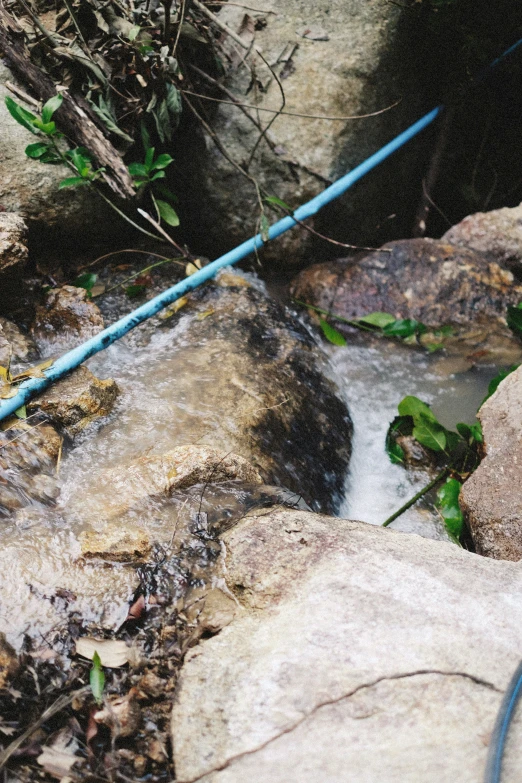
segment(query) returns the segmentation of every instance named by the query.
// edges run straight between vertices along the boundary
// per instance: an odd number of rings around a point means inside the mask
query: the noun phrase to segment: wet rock
[[[24,421],[10,425],[9,429],[0,433],[0,517],[16,509],[23,509],[29,501],[51,504],[55,501],[59,491],[56,469],[58,457],[61,449],[62,438],[51,425],[44,423],[31,424]]]
[[[28,259],[27,238],[27,226],[21,215],[17,214],[0,211],[0,274],[7,271],[12,272],[14,267],[20,269],[24,267]]]
[[[151,542],[149,537],[143,529],[128,525],[123,528],[117,524],[106,526],[102,532],[91,530],[84,531],[79,535],[83,558],[98,559],[116,562],[134,562],[146,560],[151,552]]]
[[[330,263],[315,265],[305,270],[294,281],[292,292],[295,298],[331,311],[349,320],[376,311],[387,311],[398,318],[414,318],[433,328],[448,324],[465,327],[487,323],[502,328],[507,306],[515,304],[522,300],[522,286],[515,284],[512,274],[474,251],[429,239],[411,239],[386,243],[380,251],[372,252],[356,263],[343,259]]]
[[[88,513],[92,519],[106,521],[119,517],[131,509],[135,512],[155,498],[162,499],[177,491],[183,490],[195,485],[228,481],[243,481],[261,484],[261,476],[245,459],[237,455],[206,446],[185,445],[159,456],[143,457],[130,464],[118,466],[101,474],[96,477],[96,495],[90,499]],[[72,498],[68,509],[80,515],[85,501],[81,498]]]
[[[475,783],[482,778],[490,735],[504,690],[520,658],[520,624],[522,620],[522,575],[517,564],[484,559],[454,546],[359,523],[299,511],[279,510],[246,518],[223,536],[225,581],[240,605],[233,623],[188,652],[180,676],[173,709],[172,740],[177,779],[182,783],[242,783],[250,778],[258,783],[309,783],[367,781],[438,783],[441,779]],[[503,774],[510,783],[518,781],[522,750],[515,742],[508,747]],[[511,731],[521,731],[522,717],[517,716]]]
[[[498,559],[518,561],[522,559],[522,500],[520,489],[522,474],[522,367],[509,375],[499,386],[495,394],[487,400],[478,413],[483,429],[485,457],[478,468],[465,483],[461,491],[460,503],[467,520],[477,550],[480,554]]]
[[[210,108],[206,117],[233,162],[249,163],[248,172],[262,187],[295,208],[319,193],[329,184],[382,146],[417,118],[422,104],[421,72],[414,65],[414,49],[426,32],[412,29],[413,14],[406,20],[397,6],[356,0],[349,3],[318,0],[312,6],[300,0],[262,0],[256,4],[259,14],[231,5],[220,8],[219,17],[249,43],[253,37],[264,58],[254,56],[257,88],[252,91],[250,69],[243,66],[243,54],[230,38],[230,59],[222,62],[227,72],[224,83],[242,102],[262,108],[258,116],[264,128],[273,116],[262,109],[277,110],[281,107],[281,88],[286,95],[286,110],[309,115],[342,117],[368,113],[391,105],[406,91],[410,99],[371,119],[344,123],[279,114],[260,143],[260,130],[236,107],[224,104]],[[194,168],[180,167],[187,217],[184,226],[191,222],[190,213],[198,218],[193,230],[200,242],[205,240],[214,255],[229,249],[257,232],[260,211],[255,187],[219,151],[206,133],[202,140],[191,125],[179,141],[185,160],[194,161]],[[369,235],[384,215],[404,210],[404,194],[411,191],[411,179],[417,165],[412,156],[399,167],[378,169],[319,219],[327,234],[333,226],[337,238],[352,243],[357,240],[354,231]],[[262,250],[263,263],[271,263],[280,271],[282,265],[298,265],[309,250],[310,234],[299,226]],[[271,71],[272,67],[281,80],[279,86]],[[388,187],[392,176],[396,187]]]
[[[36,357],[36,347],[30,337],[26,335],[13,323],[5,318],[0,317],[0,365],[7,367],[11,361],[29,361]]]
[[[99,418],[108,415],[113,407],[119,392],[116,382],[112,379],[100,380],[84,366],[80,366],[63,379],[55,383],[27,405],[28,412],[40,411],[71,436],[76,435],[88,425]]]
[[[0,688],[4,688],[12,677],[18,672],[19,666],[19,662],[15,651],[7,641],[4,634],[0,632]]]
[[[479,212],[468,216],[444,234],[442,241],[455,245],[466,247],[484,254],[488,259],[512,271],[519,280],[522,275],[522,205],[512,208],[504,208],[487,212]]]
[[[48,292],[44,305],[37,307],[34,322],[32,328],[32,335],[41,351],[45,352],[51,342],[55,350],[58,345],[63,350],[73,347],[90,338],[103,329],[104,325],[102,316],[98,308],[88,297],[85,289],[67,285]]]

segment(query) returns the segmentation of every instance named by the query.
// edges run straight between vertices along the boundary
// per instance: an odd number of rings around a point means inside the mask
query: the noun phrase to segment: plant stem
[[[376,332],[380,330],[366,325],[357,320],[350,320],[342,317],[331,312],[296,299],[291,300],[297,304],[298,304],[314,311],[331,317],[339,321],[354,327],[365,331]]]
[[[168,258],[161,261],[155,263],[143,269],[142,269],[109,288],[104,291],[104,295],[122,286],[126,283],[150,271],[155,268],[168,263],[178,263],[178,259],[170,259]]]
[[[124,219],[129,223],[136,229],[142,233],[164,244],[165,240],[161,237],[154,234],[145,229],[136,223],[121,210],[108,198],[104,194],[100,189],[95,186],[96,191],[104,201]]]
[[[381,526],[386,527],[389,525],[406,511],[435,486],[449,473],[449,467],[445,467],[435,478],[424,487],[413,497],[389,517],[386,520]]]

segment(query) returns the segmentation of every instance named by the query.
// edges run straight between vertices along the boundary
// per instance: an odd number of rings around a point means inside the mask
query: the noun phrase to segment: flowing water
[[[103,521],[96,517],[97,473],[145,454],[160,454],[170,449],[174,438],[187,423],[197,421],[201,434],[215,426],[220,411],[193,401],[204,399],[201,389],[211,382],[203,367],[193,366],[187,357],[182,380],[175,354],[182,349],[188,320],[182,317],[174,329],[162,329],[158,320],[142,326],[88,362],[89,368],[101,378],[112,377],[118,382],[122,395],[109,419],[90,428],[63,457],[60,474],[61,492],[58,509],[38,505],[22,510],[4,523],[0,568],[11,576],[1,598],[0,622],[12,643],[19,644],[25,631],[48,633],[59,617],[59,600],[85,622],[104,622],[115,629],[125,618],[129,602],[137,586],[135,570],[122,565],[104,569],[88,564],[78,568],[79,536],[85,528],[95,528]],[[410,472],[390,463],[384,451],[385,433],[401,399],[411,393],[431,404],[435,413],[448,428],[460,420],[471,423],[496,369],[491,367],[449,375],[441,358],[388,341],[355,337],[346,348],[330,348],[331,374],[348,402],[355,428],[351,469],[346,481],[346,495],[338,515],[379,525],[426,482],[426,474]],[[139,522],[149,526],[162,546],[170,543],[181,513],[185,514],[190,537],[179,546],[194,547],[194,525],[200,525],[203,511],[207,523],[237,518],[252,506],[274,502],[273,490],[262,491],[231,487],[223,493],[207,494],[203,508],[196,495],[186,508],[178,497],[162,505],[153,505]],[[442,525],[431,509],[412,508],[393,524],[394,528],[434,538],[447,538]],[[107,297],[104,307],[107,322],[115,318],[122,309],[121,296]],[[190,394],[190,385],[199,390],[197,397]]]

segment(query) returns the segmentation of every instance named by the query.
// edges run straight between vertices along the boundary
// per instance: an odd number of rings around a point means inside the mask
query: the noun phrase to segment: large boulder
[[[78,188],[74,193],[69,190],[58,191],[58,184],[71,173],[67,167],[59,165],[44,165],[25,155],[25,148],[35,141],[35,136],[15,121],[8,111],[5,102],[5,97],[10,96],[30,110],[34,110],[33,106],[27,106],[7,88],[6,81],[24,88],[0,60],[0,126],[2,130],[0,137],[0,207],[9,212],[20,213],[30,224],[46,230],[54,229],[56,233],[73,238],[80,236],[87,237],[90,231],[99,235],[105,225],[108,233],[112,217],[107,218],[107,209],[99,197],[88,188]]]
[[[518,561],[522,559],[522,497],[520,491],[522,456],[522,367],[508,376],[499,386],[494,395],[487,400],[478,413],[483,429],[485,457],[478,468],[464,484],[461,492],[460,503],[467,519],[476,548],[479,553],[493,558]]]
[[[250,779],[260,783],[376,783],[438,783],[442,780],[475,783],[482,781],[488,744],[502,695],[520,658],[522,610],[522,574],[518,565],[487,560],[451,545],[358,523],[288,509],[250,515],[223,536],[225,588],[236,598],[236,617],[217,634],[188,652],[181,672],[173,710],[172,737],[176,778],[181,783],[238,783]],[[506,783],[518,782],[522,753],[519,742],[509,743],[502,774]],[[516,737],[522,729],[522,718],[518,716],[510,729]]]
[[[224,5],[218,19],[253,46],[249,55],[228,37],[229,59],[223,58],[226,73],[222,84],[243,103],[260,109],[249,112],[260,124],[259,128],[234,105],[194,101],[198,111],[203,114],[229,159],[225,158],[206,131],[202,143],[193,131],[181,135],[178,158],[184,162],[177,178],[183,183],[184,198],[180,208],[189,212],[183,226],[190,225],[190,212],[197,217],[193,236],[213,254],[232,247],[257,231],[261,207],[256,185],[296,208],[377,150],[416,119],[423,106],[414,50],[424,32],[410,29],[415,15],[407,18],[396,4],[363,1],[321,0],[312,4],[297,0],[260,0],[254,13],[236,5]],[[322,228],[347,242],[368,241],[378,223],[393,211],[405,216],[405,193],[412,193],[410,182],[418,166],[418,157],[411,155],[398,166],[383,165],[320,219]],[[298,227],[261,252],[264,263],[295,266],[309,253],[310,234]],[[282,107],[281,88],[286,96],[285,112],[324,117],[348,117],[375,112],[391,106],[407,93],[409,98],[376,116],[342,121],[276,114]],[[215,97],[228,101],[230,96],[215,90]],[[243,165],[249,176],[244,176],[233,163]],[[271,122],[263,139],[259,134]],[[191,158],[195,165],[186,167]]]
[[[67,285],[52,289],[47,293],[44,303],[36,308],[35,318],[31,328],[32,335],[40,350],[45,354],[51,347],[54,353],[57,349],[67,350],[89,339],[103,329],[104,321],[99,309],[95,303],[91,301],[86,290],[83,288]]]
[[[292,293],[296,299],[324,309],[350,320],[377,311],[389,312],[397,318],[413,318],[434,329],[448,324],[454,327],[455,339],[444,344],[457,350],[474,351],[479,360],[491,363],[492,359],[501,364],[520,360],[520,344],[507,327],[505,319],[507,307],[522,301],[522,286],[515,281],[512,273],[478,252],[439,241],[423,238],[394,241],[356,261],[344,259],[312,266],[300,273],[293,282]]]
[[[470,248],[486,255],[488,259],[512,271],[519,280],[522,275],[522,205],[512,208],[504,208],[487,212],[479,212],[465,217],[462,221],[451,228],[443,235],[442,240],[451,244]]]
[[[156,324],[155,331],[130,336],[121,349],[148,334],[151,342],[130,350],[126,374],[121,374],[122,401],[119,414],[98,435],[95,450],[85,455],[89,461],[72,481],[71,498],[90,493],[89,484],[109,468],[124,475],[130,462],[143,455],[160,456],[187,444],[211,447],[225,453],[238,454],[254,466],[266,484],[282,486],[302,497],[312,508],[330,513],[338,509],[342,498],[351,450],[352,425],[346,403],[335,384],[328,378],[329,366],[327,358],[303,324],[291,312],[240,277],[229,273],[191,295],[174,315]]]

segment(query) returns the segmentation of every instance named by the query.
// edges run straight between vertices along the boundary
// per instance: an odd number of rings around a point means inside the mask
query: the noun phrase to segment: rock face
[[[5,318],[0,317],[0,365],[6,367],[10,361],[27,361],[36,356],[36,347],[31,339],[26,335],[13,323]]]
[[[32,334],[41,351],[45,353],[50,340],[55,350],[58,345],[62,350],[71,348],[90,338],[103,329],[104,325],[103,319],[97,306],[89,300],[85,289],[67,285],[48,292],[44,305],[37,307],[34,322],[32,328]]]
[[[27,226],[24,220],[20,215],[4,212],[0,212],[0,274],[7,272],[13,272],[14,268],[20,269],[24,267],[27,261],[28,255],[28,251],[26,243],[27,239]]]
[[[470,528],[478,553],[494,558],[517,561],[522,559],[522,498],[520,494],[520,482],[522,459],[522,368],[518,368],[502,382],[495,393],[481,408],[478,414],[483,429],[485,457],[478,468],[464,484],[461,493],[460,502]]]
[[[487,258],[512,271],[519,280],[522,273],[522,205],[512,208],[504,208],[484,213],[480,212],[468,216],[444,234],[441,240],[452,244],[470,248],[484,254]]]
[[[506,307],[522,300],[522,286],[516,285],[512,274],[474,251],[429,239],[411,239],[387,243],[380,251],[372,252],[357,263],[341,259],[335,262],[312,266],[299,275],[293,285],[293,295],[298,299],[331,311],[349,319],[377,311],[386,311],[400,318],[414,318],[431,327],[452,324],[463,326],[487,323],[503,325]]]
[[[112,409],[119,393],[118,385],[111,379],[101,380],[94,376],[85,366],[81,366],[69,375],[54,384],[27,405],[30,412],[40,411],[50,418],[54,423],[65,430],[68,435],[73,436],[77,434],[93,421],[108,414]]]
[[[78,236],[79,231],[84,238],[88,235],[90,226],[99,233],[110,222],[107,218],[107,212],[98,196],[87,188],[78,188],[76,192],[58,190],[59,181],[70,175],[70,170],[63,166],[41,164],[25,155],[25,147],[35,141],[35,136],[17,123],[9,113],[5,104],[5,97],[9,96],[23,103],[5,87],[6,81],[17,84],[17,80],[6,66],[0,62],[0,126],[2,130],[0,137],[0,206],[9,213],[19,213],[31,223],[35,223],[47,229],[54,228],[62,235]]]
[[[522,587],[522,574],[518,565],[487,560],[453,546],[354,522],[301,512],[278,510],[246,518],[223,536],[224,578],[237,603],[235,619],[215,636],[189,651],[181,673],[173,711],[172,736],[176,776],[180,783],[240,783],[251,778],[258,783],[399,783],[438,783],[442,780],[475,783],[482,780],[489,738],[503,692],[519,660]],[[518,781],[522,752],[515,741],[509,745],[502,777],[511,783]],[[522,727],[520,715],[511,728],[516,734]]]
[[[254,36],[254,46],[261,50],[263,58],[254,54],[255,82],[250,66],[241,61],[247,53],[229,38],[230,53],[224,85],[242,102],[262,109],[250,113],[260,120],[262,129],[271,123],[265,138],[260,140],[260,130],[235,106],[203,103],[209,121],[228,155],[247,170],[263,189],[279,197],[294,208],[312,198],[334,180],[364,160],[416,119],[421,103],[408,100],[377,116],[343,122],[274,114],[282,108],[281,88],[286,98],[285,111],[323,117],[347,117],[374,112],[394,104],[405,91],[411,96],[421,95],[412,53],[420,34],[408,29],[409,22],[395,5],[356,0],[319,0],[313,4],[297,0],[263,0],[255,5],[258,14],[232,5],[221,8],[218,17],[249,44]],[[223,157],[208,134],[191,155],[185,148],[197,142],[197,134],[191,133],[181,139],[184,159],[192,157],[197,163],[197,170],[178,174],[187,180],[184,190],[185,206],[193,198],[192,212],[199,221],[194,228],[200,243],[205,236],[213,253],[232,247],[257,232],[260,210],[255,185]],[[381,217],[400,210],[393,208],[398,191],[404,196],[416,164],[412,161],[394,170],[395,188],[389,188],[390,174],[385,165],[336,206],[323,227],[327,232],[335,225],[337,238],[350,242],[373,231]],[[295,229],[261,252],[264,261],[289,265],[299,264],[307,250],[310,234],[303,229]],[[226,100],[230,97],[216,91],[215,96]]]

